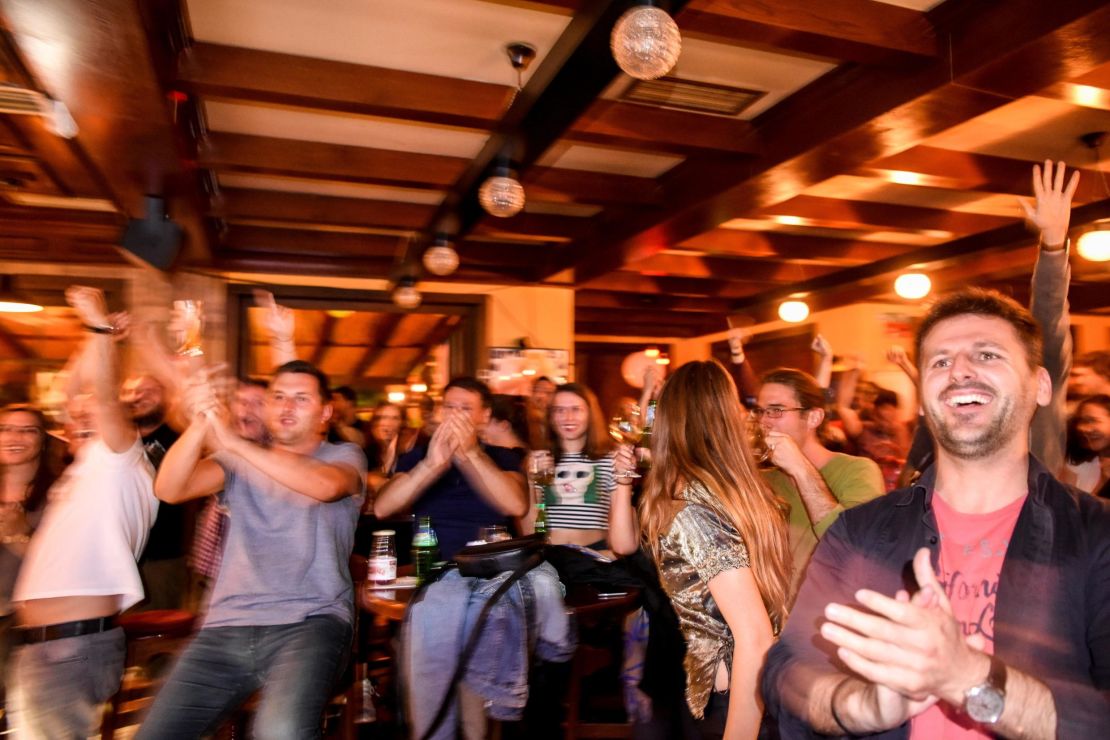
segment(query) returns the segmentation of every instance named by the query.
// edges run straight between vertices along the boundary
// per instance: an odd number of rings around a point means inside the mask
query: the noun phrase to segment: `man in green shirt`
[[[811,375],[796,369],[778,368],[763,375],[756,406],[750,410],[762,426],[774,468],[764,474],[772,490],[790,505],[789,531],[794,567],[791,594],[795,593],[819,539],[844,510],[882,495],[885,491],[880,469],[872,460],[831,451],[821,444],[817,432],[825,417],[823,391]]]

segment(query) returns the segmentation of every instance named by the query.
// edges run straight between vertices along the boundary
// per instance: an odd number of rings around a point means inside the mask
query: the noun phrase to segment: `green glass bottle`
[[[414,576],[422,583],[428,578],[432,565],[435,561],[438,553],[438,539],[434,530],[431,525],[430,516],[421,516],[418,520],[417,528],[412,541],[412,559],[414,567]]]

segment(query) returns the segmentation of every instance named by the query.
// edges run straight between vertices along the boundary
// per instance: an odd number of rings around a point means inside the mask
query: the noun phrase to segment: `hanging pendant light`
[[[499,164],[495,169],[494,174],[483,182],[479,190],[479,201],[484,210],[491,215],[500,218],[507,218],[516,215],[525,207],[525,193],[523,187],[519,181],[515,179],[513,171],[507,164]]]
[[[11,289],[11,277],[3,274],[0,278],[0,313],[31,313],[43,311],[43,307]]]
[[[454,273],[459,264],[459,256],[445,233],[437,234],[434,244],[426,250],[423,256],[423,265],[431,274],[439,276],[446,276]]]
[[[677,25],[666,11],[650,5],[642,5],[628,10],[618,20],[611,33],[610,44],[614,58],[621,70],[635,78],[643,80],[653,80],[667,74],[675,66],[681,51],[681,35]]]
[[[778,316],[784,321],[792,323],[799,323],[808,318],[810,311],[806,302],[802,300],[794,299],[781,302],[778,311]]]
[[[404,276],[399,279],[392,294],[392,300],[398,307],[407,310],[418,308],[422,301],[422,295],[416,287],[416,279],[411,276]]]

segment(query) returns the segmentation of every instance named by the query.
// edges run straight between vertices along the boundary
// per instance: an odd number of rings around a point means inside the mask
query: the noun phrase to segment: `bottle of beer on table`
[[[438,538],[431,524],[430,516],[421,516],[418,520],[417,528],[412,541],[412,559],[414,566],[414,576],[422,583],[428,578],[433,564],[438,556]]]

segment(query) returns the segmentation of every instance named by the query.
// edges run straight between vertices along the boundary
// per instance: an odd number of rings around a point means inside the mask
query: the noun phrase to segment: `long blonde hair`
[[[646,545],[658,563],[660,556],[659,544],[676,512],[675,499],[686,486],[698,482],[710,493],[724,519],[735,528],[748,548],[752,572],[773,625],[780,627],[785,622],[791,566],[787,529],[787,505],[772,493],[758,472],[749,447],[743,415],[734,381],[717,361],[694,361],[681,366],[665,383],[658,401],[652,441],[653,462],[639,510]]]

